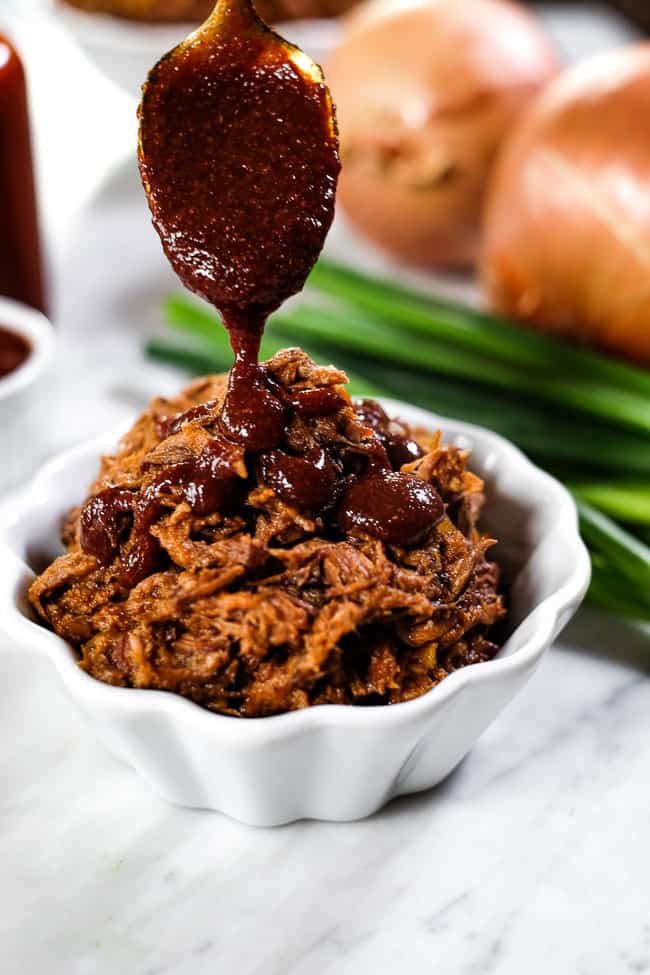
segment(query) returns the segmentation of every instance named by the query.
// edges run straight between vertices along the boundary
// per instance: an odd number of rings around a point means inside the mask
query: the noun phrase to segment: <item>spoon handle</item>
[[[226,40],[254,30],[264,30],[268,29],[257,13],[251,0],[217,0],[213,9],[204,22],[194,33],[203,35],[208,34],[212,37],[217,36],[219,40]]]

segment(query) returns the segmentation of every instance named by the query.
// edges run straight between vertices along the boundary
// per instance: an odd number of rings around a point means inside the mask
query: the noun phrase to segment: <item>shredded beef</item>
[[[370,439],[380,437],[392,457],[416,458],[398,468],[431,484],[445,503],[444,513],[420,542],[410,547],[387,544],[356,529],[345,535],[334,515],[338,495],[335,484],[330,507],[316,513],[291,507],[264,479],[264,466],[240,447],[229,456],[229,475],[237,484],[216,512],[202,514],[190,491],[165,493],[146,525],[147,575],[129,585],[128,562],[136,545],[133,514],[169,471],[177,471],[201,455],[220,436],[219,413],[228,377],[215,375],[196,381],[174,400],[156,399],[121,442],[115,455],[104,457],[85,505],[70,512],[62,529],[66,551],[34,581],[28,594],[34,609],[54,631],[77,647],[81,666],[95,678],[117,686],[172,690],[213,711],[240,716],[263,716],[323,703],[369,705],[398,703],[422,695],[458,667],[491,659],[499,648],[490,639],[490,627],[505,616],[497,566],[486,558],[493,541],[476,527],[484,500],[482,480],[467,470],[468,452],[442,443],[439,436],[387,418],[379,406],[368,401],[355,408],[343,388],[345,374],[331,367],[319,367],[298,349],[281,351],[265,365],[268,376],[292,398],[307,390],[330,388],[341,396],[341,407],[319,418],[297,410],[287,429],[283,449],[300,458],[321,449],[331,458],[339,486],[349,484],[362,472]],[[104,564],[82,547],[84,508],[94,516],[101,496],[121,499],[107,536],[111,541]],[[86,514],[89,541],[97,523]]]

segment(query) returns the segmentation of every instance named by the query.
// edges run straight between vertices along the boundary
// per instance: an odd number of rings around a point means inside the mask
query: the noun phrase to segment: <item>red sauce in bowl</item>
[[[21,335],[0,325],[0,379],[5,377],[13,372],[25,362],[31,353],[31,343]]]

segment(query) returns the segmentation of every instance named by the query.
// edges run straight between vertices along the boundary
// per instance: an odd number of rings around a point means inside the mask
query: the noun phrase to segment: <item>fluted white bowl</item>
[[[472,448],[471,468],[485,479],[488,499],[482,525],[500,541],[493,551],[507,579],[510,614],[507,640],[496,659],[456,671],[422,697],[398,705],[366,707],[324,705],[267,718],[245,719],[214,714],[172,693],[109,686],[94,679],[79,668],[73,647],[35,621],[25,592],[36,570],[61,551],[58,538],[62,516],[81,499],[96,474],[99,455],[115,448],[115,433],[68,451],[47,465],[18,500],[0,509],[0,626],[15,645],[47,654],[88,724],[111,751],[135,768],[162,797],[176,804],[217,810],[245,823],[268,826],[305,818],[342,821],[366,818],[395,796],[426,789],[441,781],[459,763],[485,729],[533,673],[542,656],[580,604],[590,577],[589,558],[578,532],[575,507],[568,492],[502,437],[475,426],[439,417],[403,403],[383,401],[387,411],[416,425],[442,430],[445,441]]]

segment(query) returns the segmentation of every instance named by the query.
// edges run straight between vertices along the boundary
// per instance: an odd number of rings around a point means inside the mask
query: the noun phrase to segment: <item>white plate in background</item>
[[[77,9],[60,0],[46,0],[51,10],[85,53],[114,82],[133,97],[139,97],[140,88],[151,66],[196,27],[195,23],[142,23],[105,14],[89,13]],[[635,30],[603,4],[572,4],[559,7],[546,4],[536,4],[566,61],[576,60],[610,47],[615,33],[620,43],[635,36]],[[303,49],[318,63],[324,62],[339,37],[338,23],[334,19],[284,21],[273,25],[277,32]]]

